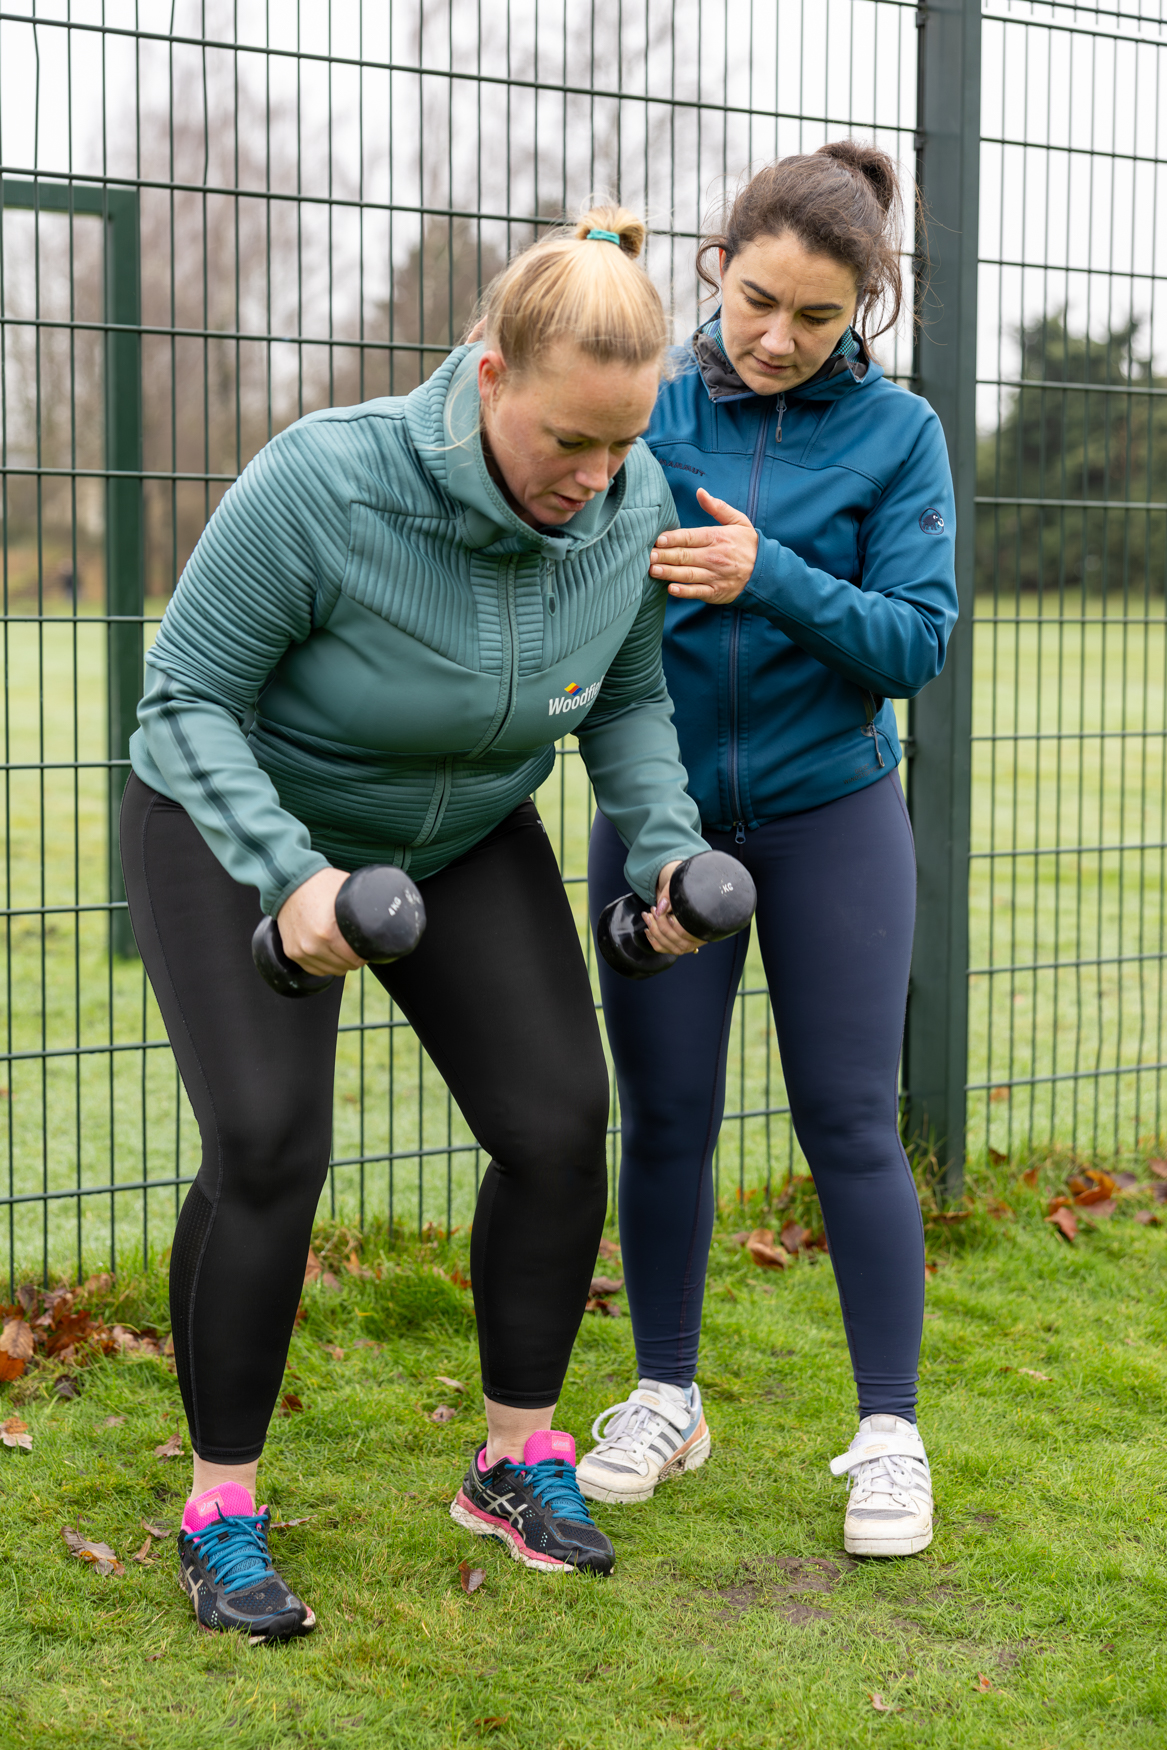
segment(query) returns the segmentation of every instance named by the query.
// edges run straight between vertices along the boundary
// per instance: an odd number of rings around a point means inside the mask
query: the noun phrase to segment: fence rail
[[[965,1148],[1134,1148],[1161,1131],[1167,699],[1164,599],[1167,490],[1156,323],[1163,250],[1155,80],[1167,32],[1162,6],[1075,7],[1058,0],[830,0],[631,0],[614,12],[584,0],[519,0],[505,11],[459,0],[321,0],[259,10],[216,0],[141,0],[134,12],[42,17],[33,6],[0,8],[0,476],[3,690],[3,1184],[8,1272],[73,1270],[164,1243],[198,1160],[198,1136],[130,937],[112,835],[144,651],[192,545],[228,485],[269,436],[312,408],[412,389],[459,337],[481,288],[511,252],[601,188],[650,215],[649,267],[683,336],[699,314],[693,248],[718,193],[750,165],[851,133],[878,141],[918,178],[930,209],[931,294],[919,281],[920,337],[906,325],[882,345],[889,375],[933,400],[946,426],[958,479],[965,618],[944,678],[902,714],[922,881],[905,1062],[908,1125],[939,1143],[955,1185]],[[338,1054],[333,1165],[324,1206],[343,1219],[455,1224],[468,1218],[483,1161],[446,1089],[378,985],[349,979]],[[753,954],[735,1008],[728,1107],[718,1161],[721,1194],[769,1185],[799,1165],[764,982]],[[589,956],[584,887],[591,800],[575,747],[565,742],[539,798]],[[611,1169],[618,1164],[619,1112],[612,1110]]]

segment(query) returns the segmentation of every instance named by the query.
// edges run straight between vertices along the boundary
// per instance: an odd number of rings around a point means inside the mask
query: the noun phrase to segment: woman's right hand
[[[290,895],[277,915],[277,924],[284,950],[290,959],[313,974],[341,976],[366,964],[355,953],[338,930],[335,914],[335,896],[348,877],[345,871],[329,868],[317,872]]]

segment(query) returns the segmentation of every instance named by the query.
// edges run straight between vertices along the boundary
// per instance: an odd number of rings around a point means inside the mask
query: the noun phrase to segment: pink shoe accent
[[[576,1451],[573,1437],[566,1433],[540,1430],[528,1437],[525,1443],[523,1461],[526,1465],[533,1465],[549,1459],[559,1459],[574,1467],[576,1462]]]
[[[508,1539],[531,1564],[551,1568],[565,1568],[567,1563],[531,1548],[508,1520],[500,1516],[489,1514],[470,1500],[460,1488],[454,1504],[486,1526],[495,1528],[491,1534]]]
[[[477,1455],[477,1466],[480,1474],[484,1474],[492,1468],[488,1463],[486,1459],[486,1446],[484,1445]]]
[[[218,1520],[220,1509],[224,1516],[253,1516],[256,1511],[252,1495],[243,1485],[229,1481],[187,1501],[182,1520],[182,1529],[189,1534],[204,1530]]]

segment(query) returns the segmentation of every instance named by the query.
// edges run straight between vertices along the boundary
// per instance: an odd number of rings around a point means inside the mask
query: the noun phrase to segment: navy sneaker
[[[187,1501],[179,1534],[180,1583],[191,1598],[198,1622],[205,1630],[238,1630],[247,1633],[252,1645],[304,1635],[315,1627],[315,1614],[289,1589],[272,1564],[266,1539],[271,1515],[266,1507],[257,1513],[250,1492],[239,1483],[228,1482]]]
[[[485,1445],[477,1454],[449,1511],[456,1522],[475,1535],[499,1539],[517,1562],[536,1570],[608,1575],[615,1564],[612,1543],[595,1527],[576,1482],[574,1441],[569,1434],[539,1430],[526,1440],[522,1463],[507,1457],[488,1467],[484,1467]]]

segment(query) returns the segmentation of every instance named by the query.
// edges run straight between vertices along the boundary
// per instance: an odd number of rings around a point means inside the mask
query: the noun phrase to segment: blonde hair
[[[574,228],[561,227],[517,255],[487,289],[480,312],[485,321],[484,343],[500,351],[510,370],[519,375],[537,365],[550,349],[562,339],[571,339],[585,355],[600,362],[641,366],[661,360],[671,338],[660,296],[642,268],[634,265],[646,239],[646,225],[620,206],[599,205],[583,213]],[[618,247],[603,238],[587,240],[590,231],[604,231],[619,237]]]

